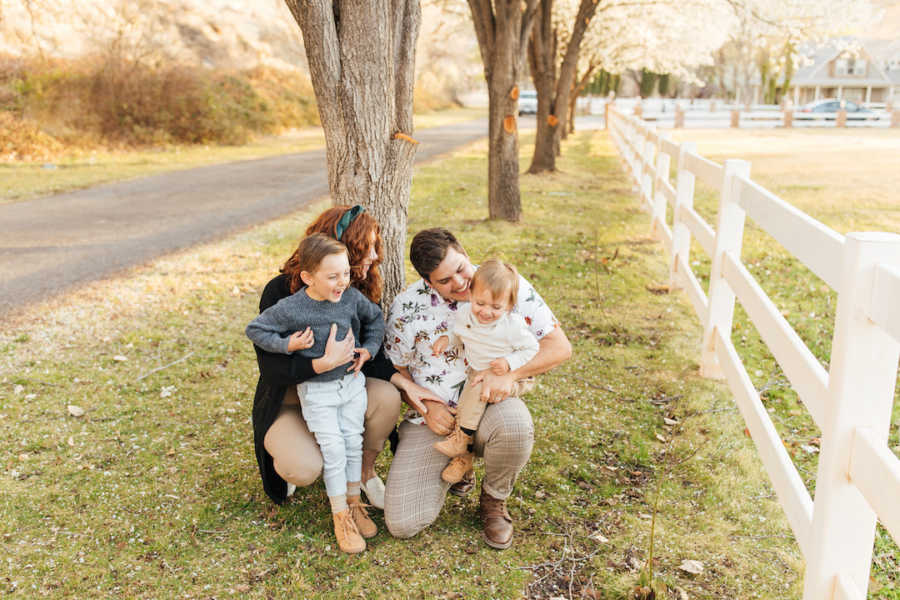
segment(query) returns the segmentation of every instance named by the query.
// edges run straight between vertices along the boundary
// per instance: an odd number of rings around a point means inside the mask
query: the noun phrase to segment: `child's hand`
[[[359,372],[365,362],[371,359],[371,354],[367,349],[363,348],[355,348],[354,355],[354,359],[352,365],[346,370],[348,371]]]
[[[443,335],[436,340],[432,346],[432,355],[436,357],[442,354],[447,348],[449,344],[449,336]]]
[[[489,366],[494,375],[503,375],[509,372],[510,368],[507,360],[501,357],[492,361]]]
[[[312,329],[308,327],[302,332],[298,331],[294,333],[289,337],[288,348],[288,352],[292,352],[309,348],[314,345],[314,335]]]

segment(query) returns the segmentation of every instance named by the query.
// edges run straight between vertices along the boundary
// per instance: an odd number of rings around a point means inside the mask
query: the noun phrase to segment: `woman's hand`
[[[288,339],[288,352],[292,352],[309,348],[314,345],[314,334],[310,327],[308,327],[303,331],[298,331],[293,333]]]
[[[371,355],[369,351],[365,348],[355,348],[353,363],[350,367],[348,367],[347,371],[359,372],[365,362],[371,359]]]
[[[423,416],[426,424],[433,433],[442,436],[448,435],[453,429],[455,425],[455,410],[450,408],[441,401],[425,400],[424,403],[427,408],[427,412]]]
[[[331,370],[354,359],[355,339],[351,329],[349,330],[344,340],[336,341],[337,325],[332,322],[330,333],[328,338],[323,356],[312,360],[312,366],[314,371],[318,374]]]
[[[477,374],[472,380],[472,384],[482,383],[481,400],[488,403],[497,403],[503,401],[512,394],[516,380],[511,372],[501,375],[496,375],[489,370],[485,370]]]

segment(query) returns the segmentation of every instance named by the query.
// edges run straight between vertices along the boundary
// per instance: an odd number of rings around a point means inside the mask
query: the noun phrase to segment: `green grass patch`
[[[527,399],[536,424],[536,447],[508,505],[517,525],[514,547],[499,553],[482,543],[476,497],[449,498],[437,523],[411,540],[393,540],[382,528],[362,556],[342,556],[335,547],[323,485],[302,489],[283,507],[272,506],[261,490],[253,452],[250,416],[257,364],[242,329],[255,314],[260,289],[290,252],[320,205],[219,242],[160,259],[117,280],[95,283],[37,307],[4,324],[0,347],[0,548],[7,559],[0,590],[26,597],[297,597],[496,598],[570,596],[602,598],[628,598],[648,555],[651,516],[660,484],[654,551],[656,575],[694,598],[799,598],[803,560],[725,385],[698,377],[699,324],[684,298],[655,292],[669,277],[660,245],[648,238],[648,216],[640,210],[607,135],[586,131],[565,142],[557,174],[521,177],[524,221],[519,225],[486,220],[486,144],[479,143],[416,170],[409,219],[410,232],[442,224],[457,233],[475,260],[497,255],[513,262],[544,296],[574,344],[574,357],[541,380]],[[897,551],[880,531],[874,570],[881,598],[896,598]],[[780,260],[760,256],[760,264],[776,276],[774,286],[791,284]],[[772,406],[781,423],[795,407],[772,386]],[[764,356],[751,356],[749,369],[762,381],[773,373]],[[704,573],[692,576],[677,568],[685,558],[704,562]],[[794,439],[805,440],[808,433],[799,414]],[[532,139],[524,138],[521,156],[530,157]],[[379,471],[385,474],[390,455],[380,456]],[[86,411],[73,417],[70,404]]]

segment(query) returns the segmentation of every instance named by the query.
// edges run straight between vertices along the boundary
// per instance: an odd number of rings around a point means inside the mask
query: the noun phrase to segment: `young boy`
[[[453,459],[441,474],[447,483],[456,483],[471,469],[473,458],[472,448],[473,438],[486,408],[485,402],[481,400],[481,384],[472,384],[473,378],[480,372],[488,369],[498,376],[517,369],[532,359],[539,350],[538,341],[529,330],[523,317],[512,312],[518,292],[518,273],[513,266],[495,259],[482,263],[473,276],[471,286],[471,303],[461,306],[448,336],[440,336],[431,348],[436,356],[447,350],[453,337],[456,346],[462,345],[470,375],[461,394],[457,409],[457,425],[448,437],[434,445],[437,450]],[[517,396],[531,388],[531,381],[518,381],[512,395]]]

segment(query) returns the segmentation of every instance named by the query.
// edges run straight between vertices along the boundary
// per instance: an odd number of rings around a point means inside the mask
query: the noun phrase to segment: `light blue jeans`
[[[338,380],[325,382],[310,381],[302,383],[297,386],[303,416],[309,429],[315,436],[323,457],[323,476],[328,497],[347,494],[347,482],[360,482],[364,423],[367,400],[365,385],[365,376],[360,373],[351,373]]]

